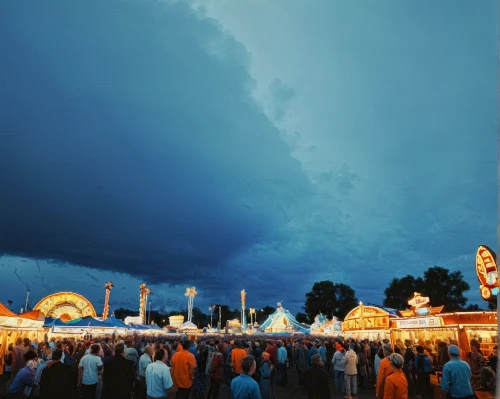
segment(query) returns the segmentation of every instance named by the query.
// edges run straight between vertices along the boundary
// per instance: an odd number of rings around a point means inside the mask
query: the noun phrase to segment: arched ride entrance
[[[96,313],[92,304],[84,297],[78,294],[70,292],[59,292],[50,295],[44,298],[35,305],[34,310],[40,310],[46,317],[59,318],[64,322],[88,316],[96,317]]]

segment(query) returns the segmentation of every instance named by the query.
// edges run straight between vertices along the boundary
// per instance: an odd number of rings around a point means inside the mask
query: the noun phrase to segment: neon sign
[[[476,270],[480,285],[480,292],[484,300],[489,301],[494,300],[496,295],[498,292],[498,270],[495,253],[489,248],[487,246],[481,245],[478,249],[476,256]]]

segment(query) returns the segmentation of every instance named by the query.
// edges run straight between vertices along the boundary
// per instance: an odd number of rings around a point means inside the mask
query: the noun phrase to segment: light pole
[[[251,326],[253,330],[253,319],[252,315],[256,314],[255,313],[255,308],[249,308],[249,310],[251,321]]]
[[[209,308],[211,319],[210,327],[213,328],[213,320],[212,318],[213,314],[213,310],[215,306],[215,305],[213,306],[209,306]]]
[[[150,324],[151,318],[150,320],[151,312],[151,306],[152,302],[150,299],[149,304],[149,311],[148,320],[148,324]]]

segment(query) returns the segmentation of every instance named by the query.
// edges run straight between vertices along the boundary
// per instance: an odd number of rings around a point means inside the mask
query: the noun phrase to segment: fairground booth
[[[345,318],[342,327],[345,337],[357,339],[367,339],[377,341],[390,338],[390,321],[398,317],[398,314],[396,310],[373,305],[364,305],[361,301],[359,306],[351,310]]]
[[[6,353],[9,343],[15,343],[15,341],[18,337],[42,340],[44,332],[43,327],[45,318],[42,313],[37,310],[17,315],[11,311],[7,307],[0,303],[0,376],[3,372],[4,368],[4,354]]]

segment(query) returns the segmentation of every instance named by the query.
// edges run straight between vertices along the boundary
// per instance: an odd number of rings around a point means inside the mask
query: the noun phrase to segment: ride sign
[[[498,271],[495,253],[489,248],[487,246],[481,245],[478,249],[476,257],[476,270],[480,285],[480,292],[483,299],[489,301],[494,300],[498,290]]]

